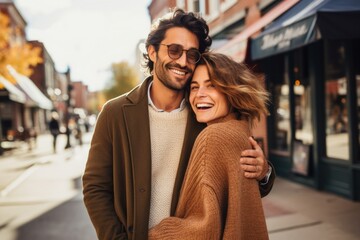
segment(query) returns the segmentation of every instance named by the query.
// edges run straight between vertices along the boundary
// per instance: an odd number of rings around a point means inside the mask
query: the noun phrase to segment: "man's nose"
[[[180,66],[185,67],[187,63],[187,59],[186,52],[183,51],[183,52],[180,58],[175,61],[180,65]]]

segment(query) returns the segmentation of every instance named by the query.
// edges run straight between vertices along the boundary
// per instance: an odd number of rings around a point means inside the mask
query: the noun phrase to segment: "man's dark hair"
[[[199,51],[202,53],[209,50],[212,40],[209,34],[209,28],[206,22],[199,14],[191,12],[186,12],[181,9],[174,9],[163,17],[159,19],[153,24],[145,44],[146,51],[150,45],[153,45],[157,53],[159,45],[165,37],[166,31],[169,29],[176,27],[180,27],[185,28],[196,35],[199,42]],[[150,74],[153,71],[154,63],[150,59],[147,53],[144,53],[143,56],[145,61],[143,66],[148,69]]]

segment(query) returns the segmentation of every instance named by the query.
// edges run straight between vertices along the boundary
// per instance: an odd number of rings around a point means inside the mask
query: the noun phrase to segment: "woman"
[[[237,63],[225,55],[216,53],[204,53],[195,71],[190,84],[189,101],[198,121],[207,123],[207,127],[200,133],[195,142],[182,188],[175,216],[164,219],[157,225],[149,230],[149,239],[268,239],[266,225],[258,186],[256,179],[247,179],[240,172],[240,163],[236,160],[242,150],[249,148],[248,138],[251,134],[251,128],[255,120],[260,118],[262,113],[268,114],[266,104],[268,100],[268,94],[263,88],[258,78],[243,64]]]

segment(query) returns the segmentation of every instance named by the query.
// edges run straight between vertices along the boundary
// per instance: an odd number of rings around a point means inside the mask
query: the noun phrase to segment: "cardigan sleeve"
[[[106,104],[98,118],[92,140],[83,178],[83,188],[84,202],[91,220],[97,233],[99,239],[126,239],[127,237],[124,226],[119,221],[114,208],[113,180],[112,171],[113,173],[112,156],[112,146],[111,135],[109,129],[108,115],[110,111]]]
[[[221,235],[220,226],[221,218],[220,220],[221,212],[216,197],[212,189],[205,185],[203,185],[200,190],[197,191],[198,194],[192,196],[188,195],[189,199],[192,198],[184,215],[182,216],[169,217],[163,220],[157,225],[149,230],[149,240],[156,239],[220,239]]]

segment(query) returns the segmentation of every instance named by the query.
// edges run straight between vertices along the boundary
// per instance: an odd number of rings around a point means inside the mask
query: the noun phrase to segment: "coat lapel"
[[[150,132],[149,121],[147,91],[147,87],[150,80],[148,78],[138,89],[128,94],[128,99],[130,100],[131,104],[124,106],[124,117],[127,133],[129,140],[133,175],[133,198],[132,202],[134,203],[134,239],[141,239],[140,235],[147,234],[150,205],[151,183],[151,153]]]

